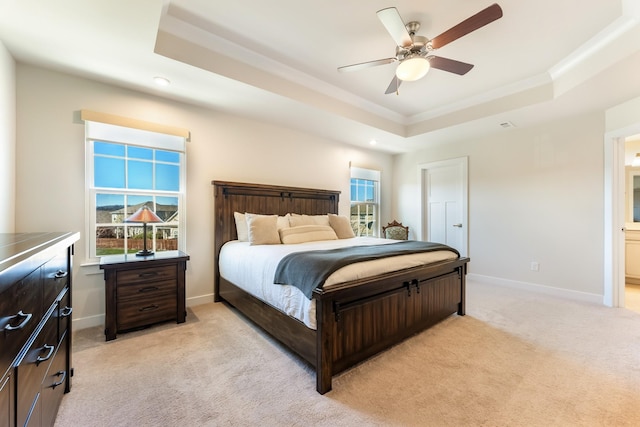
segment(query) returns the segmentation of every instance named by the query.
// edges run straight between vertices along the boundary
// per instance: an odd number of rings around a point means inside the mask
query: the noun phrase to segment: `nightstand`
[[[107,341],[115,339],[117,333],[147,326],[164,321],[174,320],[178,323],[184,323],[186,315],[185,280],[186,265],[190,256],[180,251],[165,251],[142,257],[132,254],[107,256],[101,257],[100,268],[104,270],[105,288],[105,335]]]

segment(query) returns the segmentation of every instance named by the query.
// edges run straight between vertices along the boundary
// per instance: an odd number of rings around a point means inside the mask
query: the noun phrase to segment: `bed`
[[[454,314],[465,315],[465,280],[468,258],[456,257],[339,283],[313,291],[312,297],[315,317],[314,328],[246,291],[231,280],[221,276],[219,260],[223,246],[238,240],[234,212],[284,216],[289,213],[316,215],[337,214],[340,192],[336,191],[271,185],[213,181],[214,193],[214,232],[215,264],[214,301],[225,301],[262,328],[315,368],[316,374],[316,389],[321,395],[331,390],[333,376]]]

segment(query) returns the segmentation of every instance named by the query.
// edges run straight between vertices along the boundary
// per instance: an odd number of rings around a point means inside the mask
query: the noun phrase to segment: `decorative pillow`
[[[289,219],[289,223],[291,227],[295,227],[305,225],[322,225],[326,226],[330,225],[327,215],[302,215],[294,213],[290,215]]]
[[[290,227],[290,214],[286,214],[285,216],[278,216],[277,221],[277,229],[279,230],[283,228],[287,228]]]
[[[240,241],[249,241],[248,234],[248,229],[245,214],[238,212],[234,212],[234,217],[236,225],[237,235],[237,239]]]
[[[328,214],[329,223],[332,228],[339,239],[351,238],[356,237],[350,223],[349,217],[333,214]]]
[[[279,230],[280,239],[283,244],[293,244],[316,241],[323,240],[337,240],[338,238],[334,230],[330,226],[318,225],[303,225]]]
[[[280,239],[277,228],[277,223],[278,215],[264,215],[248,214],[245,215],[247,221],[248,233],[248,239],[251,245],[274,244],[280,244]]]
[[[234,217],[236,225],[237,237],[238,241],[249,241],[247,220],[246,216],[248,213],[243,214],[239,212],[234,212]],[[289,227],[289,213],[284,216],[278,216],[276,228],[278,230]],[[252,214],[248,214],[250,215],[261,216],[265,215]]]

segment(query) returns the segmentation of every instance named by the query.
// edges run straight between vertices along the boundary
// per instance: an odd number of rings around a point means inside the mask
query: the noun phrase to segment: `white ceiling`
[[[420,81],[403,83],[398,94],[383,94],[393,77],[396,63],[348,73],[336,72],[339,66],[395,56],[395,44],[375,14],[377,10],[394,5],[405,21],[420,21],[418,34],[431,38],[490,5],[492,1],[448,0],[301,1],[297,0],[244,1],[178,0],[0,0],[0,39],[17,61],[35,64],[158,95],[309,131],[327,138],[367,147],[371,138],[377,141],[376,149],[392,152],[407,152],[437,141],[450,141],[481,133],[505,131],[499,124],[509,121],[519,128],[556,117],[607,108],[640,94],[640,1],[634,0],[567,0],[499,0],[504,17],[439,49],[437,55],[476,65],[465,77],[433,69]],[[167,77],[173,84],[159,89],[151,79],[158,74]]]

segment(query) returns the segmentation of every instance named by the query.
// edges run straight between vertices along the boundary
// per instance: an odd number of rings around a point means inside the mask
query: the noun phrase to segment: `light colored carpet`
[[[190,308],[186,324],[164,324],[146,330],[119,335],[116,340],[106,343],[99,327],[75,333],[73,391],[64,396],[55,426],[484,426],[640,426],[640,313],[576,302],[513,289],[468,282],[467,317],[452,316],[428,330],[334,378],[332,391],[323,396],[315,393],[315,378],[310,368],[223,304],[208,304]]]

